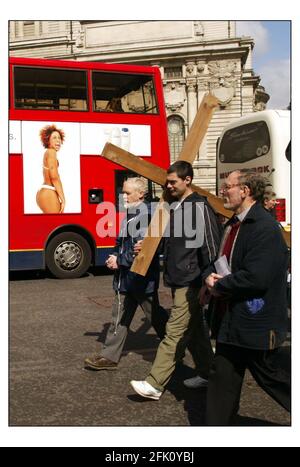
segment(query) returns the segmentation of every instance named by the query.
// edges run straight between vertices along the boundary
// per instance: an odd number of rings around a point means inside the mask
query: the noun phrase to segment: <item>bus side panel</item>
[[[9,254],[9,269],[13,271],[14,270],[24,270],[43,269],[45,268],[44,253],[43,251],[11,251]]]
[[[81,191],[82,209],[85,219],[84,223],[85,227],[91,234],[94,240],[96,247],[96,257],[99,262],[99,256],[97,250],[103,248],[113,248],[115,244],[115,239],[119,230],[118,216],[116,214],[115,169],[119,167],[99,156],[90,155],[81,156]],[[89,197],[90,190],[100,190],[103,194],[103,203],[91,204]],[[101,220],[104,217],[108,219],[108,225],[102,225]],[[108,208],[109,206],[111,215],[108,216]]]
[[[10,270],[19,270],[42,269],[45,267],[43,249],[38,242],[34,246],[28,241],[35,233],[30,222],[28,223],[24,215],[23,206],[23,171],[22,156],[18,154],[10,155],[9,162],[9,202],[10,206],[9,223],[9,264]],[[34,229],[38,232],[40,229]]]

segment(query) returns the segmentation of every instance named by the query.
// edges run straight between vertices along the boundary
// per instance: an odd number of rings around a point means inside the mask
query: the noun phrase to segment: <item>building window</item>
[[[164,77],[167,79],[181,78],[183,76],[182,72],[182,68],[181,66],[178,66],[174,67],[165,67],[164,72]]]
[[[51,35],[56,36],[60,35],[61,29],[61,27],[64,31],[65,29],[66,22],[62,21],[48,21],[47,24],[48,30],[48,34]]]
[[[23,36],[26,37],[30,37],[35,35],[35,22],[33,21],[24,21],[23,24]]]
[[[178,116],[171,116],[168,120],[168,132],[171,162],[175,162],[178,158],[182,149],[185,137],[184,126],[184,122],[182,118]]]

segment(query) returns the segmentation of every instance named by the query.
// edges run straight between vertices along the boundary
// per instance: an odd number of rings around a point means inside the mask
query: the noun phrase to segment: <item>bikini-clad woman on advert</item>
[[[65,204],[65,198],[62,185],[58,171],[59,163],[57,159],[57,153],[60,149],[65,139],[65,135],[63,131],[59,129],[57,129],[55,125],[46,125],[40,132],[40,137],[43,145],[46,149],[43,160],[43,171],[44,181],[36,196],[36,202],[43,213],[53,213],[55,214],[64,212]]]

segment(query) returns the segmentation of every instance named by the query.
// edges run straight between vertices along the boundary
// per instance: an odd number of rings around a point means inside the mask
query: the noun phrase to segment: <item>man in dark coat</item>
[[[165,328],[168,317],[166,310],[159,305],[158,293],[160,272],[158,254],[154,258],[145,278],[130,271],[134,258],[134,244],[144,238],[151,215],[150,205],[144,202],[146,187],[145,181],[138,177],[133,177],[124,182],[123,190],[124,202],[127,214],[123,221],[114,252],[109,257],[106,263],[107,267],[115,272],[113,286],[115,293],[115,299],[112,311],[112,321],[108,330],[104,344],[100,354],[85,358],[85,366],[95,370],[111,370],[116,369],[127,337],[129,328],[137,308],[140,305],[149,321],[153,326],[159,338],[163,339],[165,332]]]
[[[208,289],[213,298],[215,308],[214,313],[218,327],[215,331],[217,342],[216,353],[209,377],[207,404],[207,425],[230,425],[238,410],[241,391],[245,370],[249,369],[258,384],[273,398],[286,409],[290,411],[290,359],[287,347],[281,347],[286,338],[288,319],[286,297],[286,276],[288,261],[288,250],[277,223],[262,206],[262,200],[267,182],[261,175],[244,171],[235,171],[230,174],[223,187],[222,192],[225,202],[224,206],[234,212],[235,216],[228,222],[221,244],[219,255],[221,259],[219,263],[210,266],[203,275]],[[224,271],[220,274],[220,262]]]

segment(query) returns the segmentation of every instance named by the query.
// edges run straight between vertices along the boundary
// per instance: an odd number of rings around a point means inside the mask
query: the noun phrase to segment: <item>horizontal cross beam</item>
[[[111,161],[146,178],[159,185],[164,186],[166,181],[167,175],[166,170],[128,152],[110,143],[106,143],[102,152],[102,156]],[[233,213],[230,211],[224,208],[222,199],[211,193],[193,184],[192,186],[192,190],[207,198],[208,201],[216,212],[227,218],[231,218]]]
[[[128,152],[110,143],[106,143],[102,152],[102,156],[107,159],[150,180],[164,187],[167,173],[166,170]],[[233,212],[224,208],[222,199],[211,193],[195,185],[192,185],[192,190],[207,198],[209,202],[215,211],[227,218],[231,218]],[[282,233],[286,243],[289,248],[291,247],[291,233],[283,230]]]

